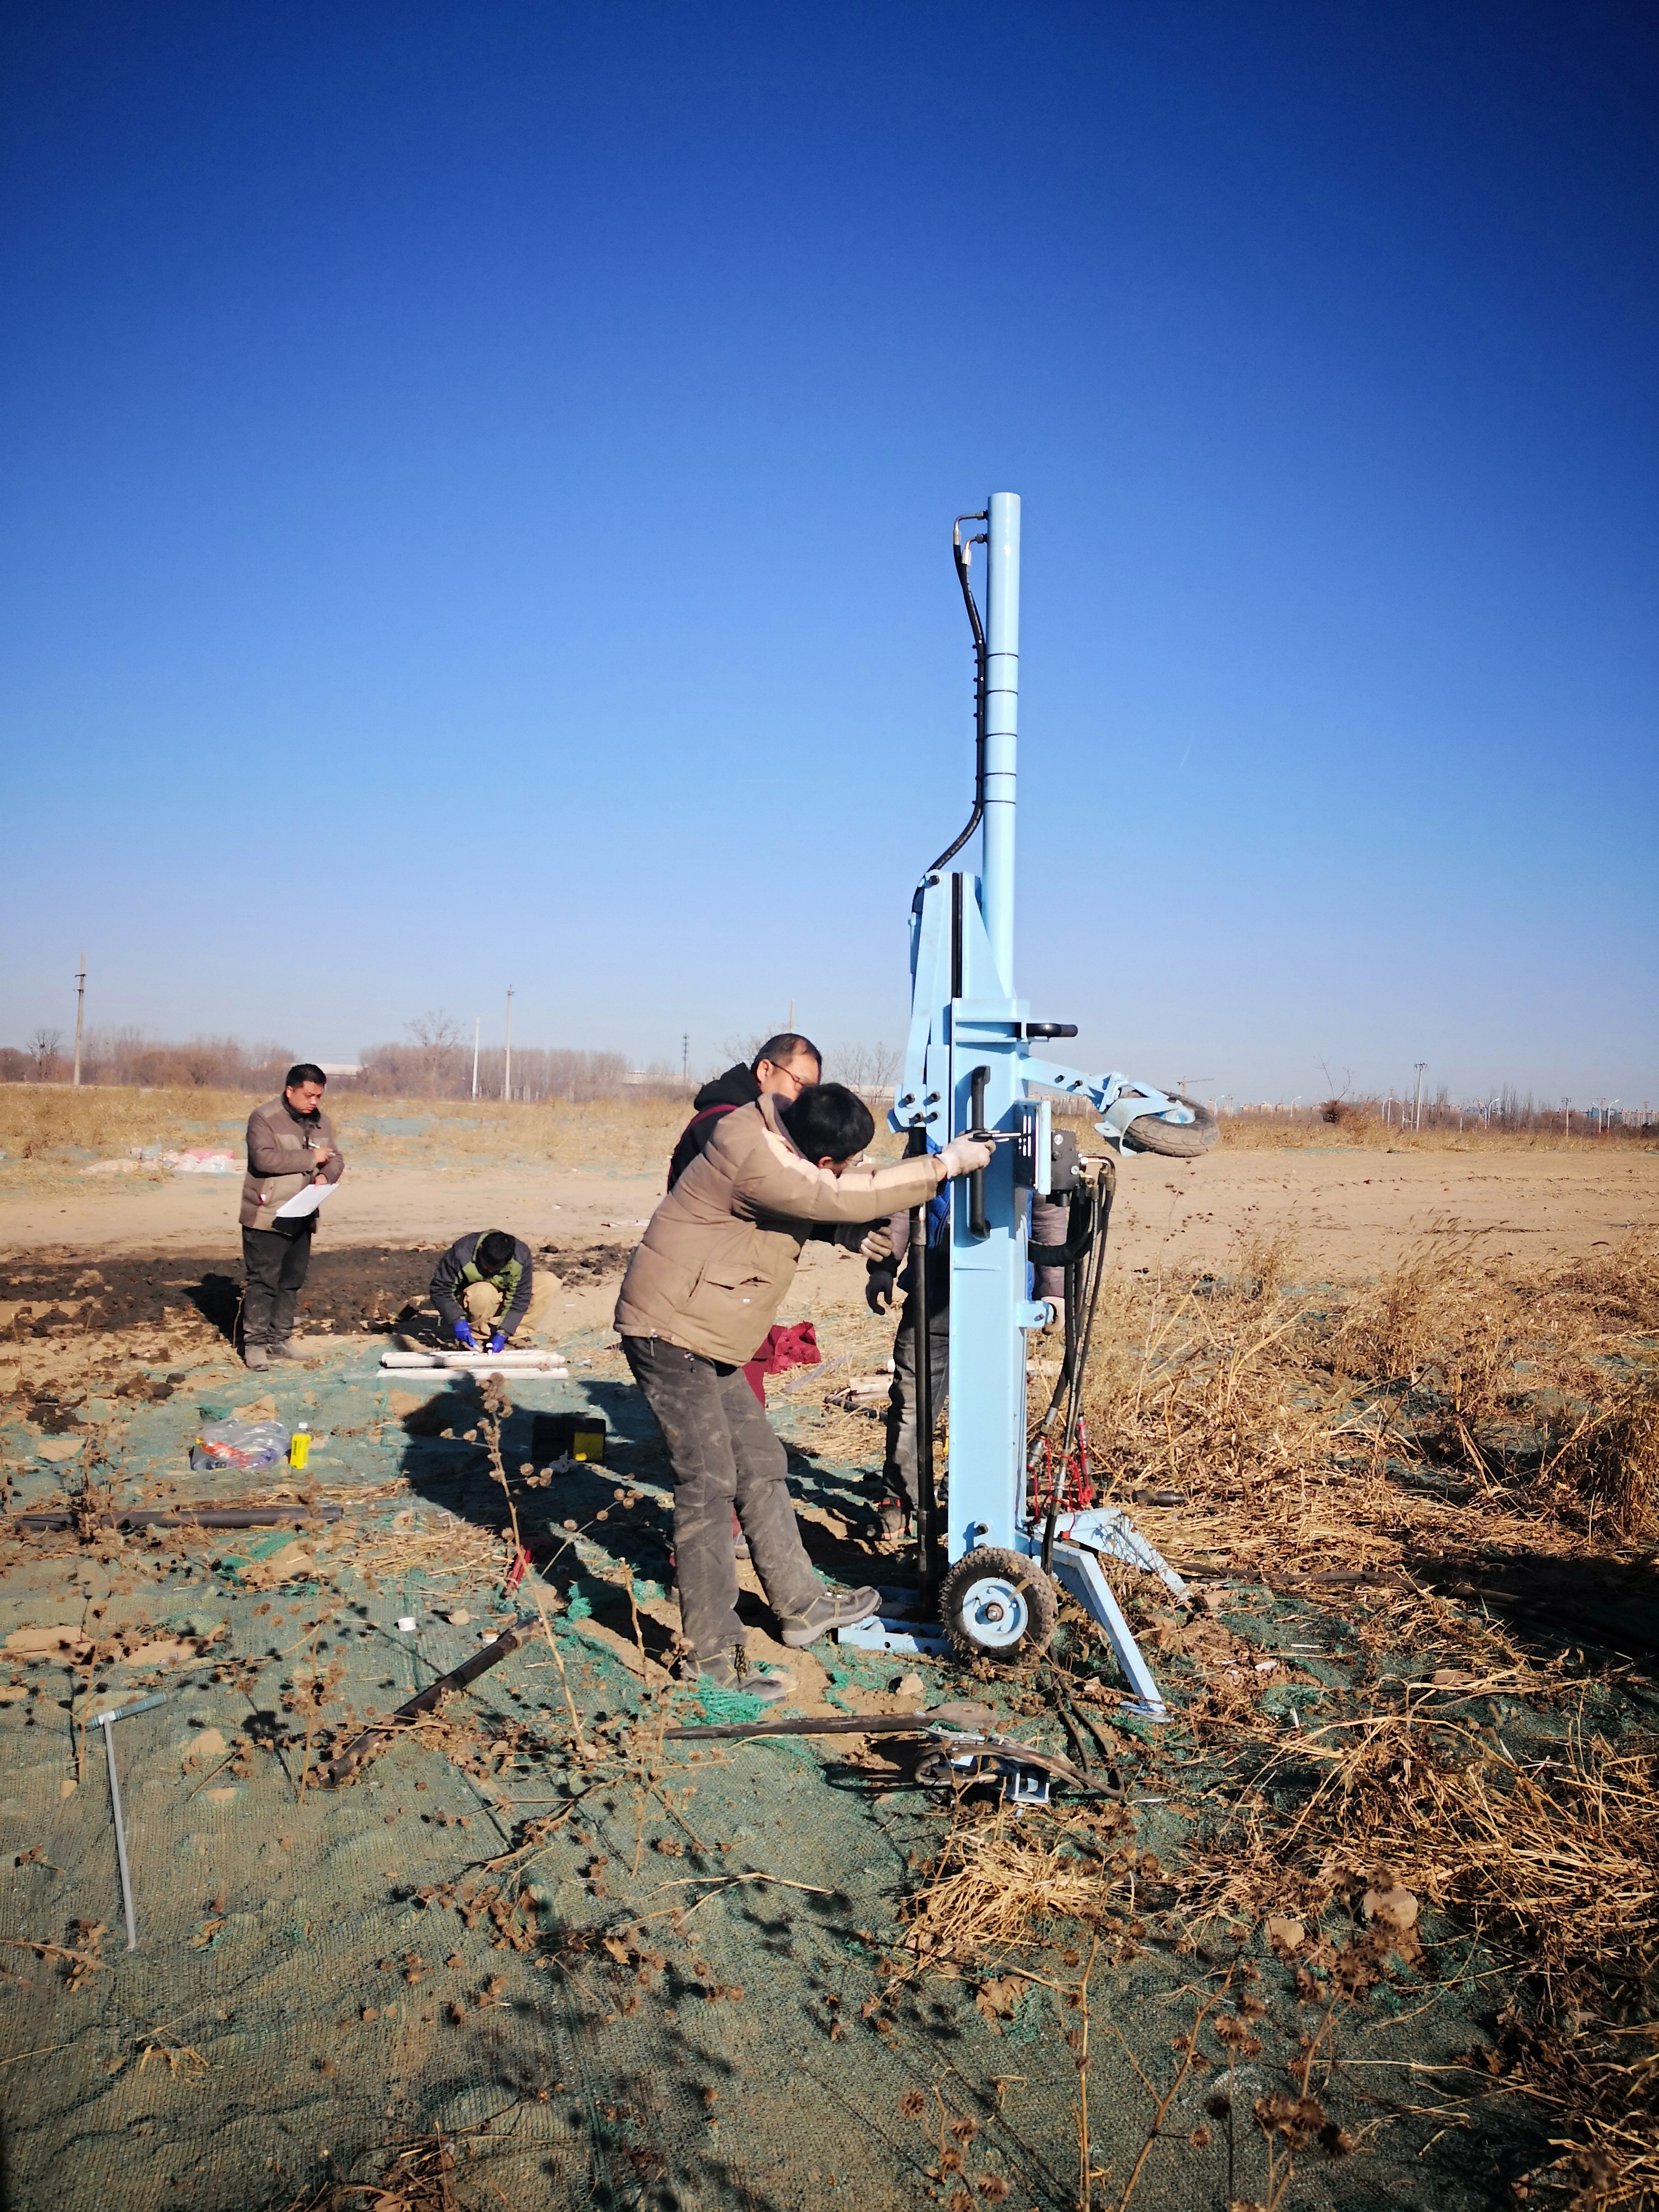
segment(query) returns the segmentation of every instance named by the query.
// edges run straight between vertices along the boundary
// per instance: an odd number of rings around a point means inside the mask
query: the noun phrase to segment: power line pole
[[[1414,1063],[1416,1073],[1416,1085],[1414,1115],[1414,1130],[1420,1130],[1420,1117],[1423,1077],[1427,1063]]]
[[[682,1071],[683,1086],[689,1084],[689,1033],[684,1033],[682,1043]]]
[[[81,1087],[82,1082],[83,1018],[87,963],[84,951],[77,975],[77,1003],[73,1078],[73,1087]]]
[[[511,1012],[512,1000],[514,994],[513,987],[508,986],[506,995],[506,1011],[503,1082],[502,1097],[504,1101],[510,1100],[511,1043]]]
[[[478,1092],[478,1079],[481,1018],[475,1016],[475,1038],[471,1083],[471,1097],[476,1101]]]

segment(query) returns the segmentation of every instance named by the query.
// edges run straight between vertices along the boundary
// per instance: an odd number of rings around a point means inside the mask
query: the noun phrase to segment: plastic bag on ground
[[[252,1422],[228,1419],[205,1425],[191,1455],[191,1471],[209,1471],[223,1467],[257,1472],[285,1461],[291,1440],[291,1431],[276,1420]]]

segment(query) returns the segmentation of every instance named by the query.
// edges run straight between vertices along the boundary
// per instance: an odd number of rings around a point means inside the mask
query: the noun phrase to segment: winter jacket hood
[[[755,1103],[761,1096],[759,1084],[750,1068],[739,1062],[700,1088],[694,1097],[695,1115],[681,1134],[671,1158],[666,1188],[672,1191],[688,1165],[705,1151],[720,1120],[736,1108]]]

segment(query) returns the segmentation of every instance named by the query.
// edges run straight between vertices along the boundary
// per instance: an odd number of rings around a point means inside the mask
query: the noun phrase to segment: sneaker
[[[767,1705],[779,1703],[793,1693],[793,1678],[784,1673],[763,1674],[746,1669],[740,1674],[734,1662],[734,1655],[723,1653],[711,1661],[696,1662],[691,1679],[694,1683],[704,1683],[724,1691],[738,1692]]]
[[[266,1349],[262,1346],[253,1345],[245,1346],[244,1358],[246,1369],[256,1371],[265,1371],[270,1366],[270,1358]]]
[[[782,1624],[781,1634],[782,1643],[792,1649],[806,1647],[835,1628],[867,1619],[880,1611],[880,1593],[873,1588],[865,1587],[847,1593],[821,1592],[804,1614]]]

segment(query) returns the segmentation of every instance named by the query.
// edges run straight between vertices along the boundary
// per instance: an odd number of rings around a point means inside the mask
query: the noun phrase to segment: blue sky
[[[947,550],[951,517],[1004,488],[1024,500],[1019,983],[1042,1017],[1079,1020],[1085,1061],[1255,1097],[1404,1082],[1423,1058],[1431,1086],[1659,1098],[1654,883],[1659,34],[1650,11],[1613,5],[686,6],[77,7],[14,10],[3,34],[1,688],[9,802],[0,1038],[72,1018],[71,975],[85,940],[94,1021],[270,1037],[338,1060],[433,1006],[495,1030],[511,981],[516,1038],[707,1063],[726,1037],[796,1018],[825,1041],[900,1036],[910,887],[967,811],[970,664]]]

